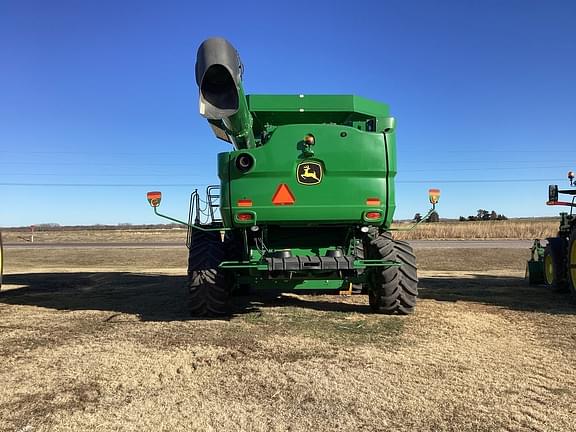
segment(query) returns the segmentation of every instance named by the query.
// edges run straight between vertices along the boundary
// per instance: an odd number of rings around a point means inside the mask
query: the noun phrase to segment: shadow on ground
[[[97,310],[136,315],[143,321],[170,321],[189,320],[188,301],[186,282],[186,276],[123,272],[78,272],[74,273],[30,273],[4,275],[4,287],[17,286],[17,288],[0,291],[0,304],[27,305],[62,310]],[[304,301],[294,297],[283,296],[280,292],[267,291],[248,296],[233,296],[232,301],[232,310],[234,315],[258,312],[262,306],[293,306],[326,311],[357,312],[368,312],[368,306],[338,302],[318,301],[321,297],[310,296],[311,301]]]
[[[186,276],[141,274],[129,272],[77,272],[73,273],[29,273],[4,275],[3,285],[16,285],[21,287],[0,292],[0,304],[30,305],[61,310],[99,310],[138,315],[142,320],[167,321],[188,319],[185,286]]]
[[[568,292],[556,292],[544,286],[529,286],[524,278],[505,276],[492,276],[484,274],[476,274],[472,273],[458,277],[430,277],[420,278],[419,288],[420,286],[419,299],[430,299],[445,302],[455,302],[459,301],[480,303],[515,310],[539,312],[555,314],[576,314],[576,303]]]
[[[185,276],[159,275],[125,272],[80,272],[76,273],[37,273],[4,275],[4,282],[7,286],[16,285],[21,287],[0,292],[0,304],[29,305],[60,310],[98,310],[137,315],[144,321],[176,321],[189,319]],[[444,277],[422,278],[420,282],[420,298],[448,302],[460,301],[481,303],[516,310],[564,314],[576,314],[576,306],[568,294],[552,292],[543,287],[529,287],[522,278],[479,275],[470,274],[464,277]],[[369,309],[364,298],[351,298],[336,296],[283,296],[276,292],[265,292],[233,299],[233,311],[235,315],[259,311],[262,306],[298,307],[322,311],[369,313]]]

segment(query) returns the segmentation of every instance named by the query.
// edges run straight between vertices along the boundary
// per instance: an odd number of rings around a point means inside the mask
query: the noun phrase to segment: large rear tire
[[[568,287],[573,297],[576,299],[576,229],[573,229],[570,236],[569,241],[568,256],[567,263],[568,281],[569,279]]]
[[[389,233],[383,233],[371,240],[368,247],[368,256],[372,259],[381,259],[400,262],[402,266],[393,266],[381,269],[371,270],[367,276],[368,282],[368,290],[370,307],[375,312],[390,314],[396,313],[403,315],[413,313],[418,293],[417,287],[418,283],[416,259],[411,246],[405,241],[394,241]]]
[[[566,291],[568,286],[567,257],[566,251],[567,247],[565,239],[560,237],[555,237],[553,238],[548,238],[544,253],[544,275],[546,285],[557,291]]]
[[[219,268],[220,263],[224,260],[225,252],[221,238],[220,232],[205,232],[197,230],[194,234],[194,238],[189,251],[188,276],[188,284],[191,315],[197,317],[223,316],[229,314],[230,291],[223,270]]]

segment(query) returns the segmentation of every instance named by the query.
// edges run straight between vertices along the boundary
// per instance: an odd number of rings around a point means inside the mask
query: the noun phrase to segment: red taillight
[[[249,221],[253,220],[253,215],[249,213],[239,213],[241,214],[237,214],[237,220],[240,221]]]
[[[378,198],[367,198],[366,201],[366,205],[369,206],[380,206],[381,204],[381,200]]]
[[[381,217],[381,213],[379,212],[367,212],[365,216],[367,220],[368,219],[380,219]]]
[[[238,207],[252,207],[253,204],[252,200],[248,199],[239,199],[237,203]]]

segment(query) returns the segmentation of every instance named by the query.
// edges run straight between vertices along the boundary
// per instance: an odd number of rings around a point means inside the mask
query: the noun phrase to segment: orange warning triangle
[[[280,184],[275,193],[272,199],[272,203],[275,205],[289,205],[294,204],[295,200],[294,196],[286,184]]]

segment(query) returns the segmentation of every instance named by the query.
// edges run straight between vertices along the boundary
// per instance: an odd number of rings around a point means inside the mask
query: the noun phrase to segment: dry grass
[[[525,268],[527,260],[530,259],[530,249],[458,249],[426,249],[417,250],[418,267],[427,271],[461,271],[465,269],[470,272],[505,271],[518,272]]]
[[[171,228],[169,229],[132,229],[106,230],[102,229],[86,230],[68,230],[64,229],[58,230],[40,231],[34,232],[34,242],[39,243],[105,243],[109,242],[116,243],[159,243],[180,242],[184,244],[186,240],[186,228]],[[3,232],[3,240],[7,243],[29,243],[31,239],[31,234],[29,230],[23,230],[21,231],[7,231]]]
[[[269,295],[235,299],[236,316],[229,320],[188,320],[183,289],[185,257],[176,250],[71,250],[9,250],[7,291],[0,294],[0,383],[0,430],[13,431],[330,431],[334,430],[399,431],[576,431],[574,407],[576,380],[576,308],[568,303],[566,296],[526,286],[522,278],[525,250],[418,250],[421,267],[421,299],[414,317],[392,317],[369,314],[365,297]]]
[[[414,240],[455,239],[539,239],[556,236],[559,225],[559,221],[549,220],[544,221],[536,220],[532,221],[522,220],[508,220],[506,221],[455,222],[425,223],[420,224],[417,228],[411,231],[399,231],[395,232],[395,237],[399,239]],[[395,224],[394,228],[405,228],[410,224]]]
[[[555,220],[528,220],[523,219],[519,220],[471,222],[454,222],[424,223],[419,225],[414,231],[397,231],[394,236],[399,239],[416,240],[455,239],[531,239],[551,237],[556,235],[559,221]],[[35,233],[34,241],[40,243],[159,243],[171,243],[178,242],[184,244],[186,240],[186,229],[177,228],[169,229],[154,229],[144,230],[134,229],[112,230],[64,230],[42,231]],[[30,231],[5,231],[3,235],[5,243],[28,243],[30,239]],[[411,224],[394,224],[394,228],[404,229]]]
[[[97,271],[117,270],[136,271],[155,271],[159,269],[186,269],[188,251],[184,245],[182,247],[166,248],[122,248],[116,249],[96,248],[92,249],[80,248],[41,248],[35,249],[6,248],[5,253],[5,267],[7,272],[52,271],[57,271],[61,269]]]

